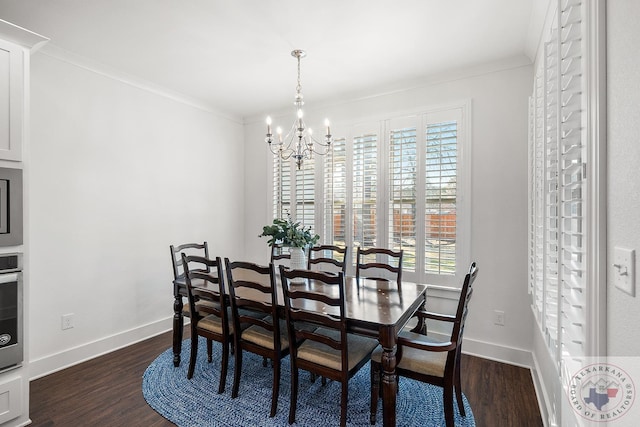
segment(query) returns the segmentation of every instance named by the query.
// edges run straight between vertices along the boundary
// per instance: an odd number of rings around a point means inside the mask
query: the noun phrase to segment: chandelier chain
[[[297,82],[296,91],[299,95],[301,92],[301,59],[299,55],[297,58]]]

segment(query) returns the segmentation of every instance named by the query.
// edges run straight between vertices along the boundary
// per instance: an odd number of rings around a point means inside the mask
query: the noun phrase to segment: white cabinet
[[[24,117],[24,57],[25,53],[23,48],[15,44],[0,40],[0,159],[16,161],[22,161],[22,148]]]
[[[23,145],[27,145],[29,122],[29,74],[30,54],[49,39],[0,19],[0,162],[12,168],[28,170],[29,165],[23,162]],[[22,365],[0,373],[0,427],[24,426],[30,423],[29,414],[29,386],[28,341],[29,331],[28,324],[26,321],[23,333],[24,352],[25,358]],[[24,296],[24,319],[28,319],[28,280],[23,281]],[[25,248],[21,245],[10,248],[14,252],[26,252]]]
[[[19,374],[18,376],[11,376],[8,378],[0,377],[0,404],[0,425],[1,425],[17,418],[22,415],[22,411],[23,393],[22,389],[23,379]]]

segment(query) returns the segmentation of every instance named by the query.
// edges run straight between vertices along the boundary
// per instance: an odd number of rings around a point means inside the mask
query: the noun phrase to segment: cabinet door
[[[22,157],[23,108],[23,86],[24,82],[23,63],[23,54],[22,47],[0,40],[0,159],[20,161]]]

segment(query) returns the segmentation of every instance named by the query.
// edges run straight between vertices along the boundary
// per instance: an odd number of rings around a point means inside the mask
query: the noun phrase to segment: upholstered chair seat
[[[308,361],[337,371],[342,370],[341,361],[341,351],[332,348],[317,341],[307,340],[302,343],[298,349],[297,358]],[[378,344],[377,340],[357,335],[347,334],[348,348],[348,370],[354,369],[357,364],[369,355]],[[322,328],[317,328],[314,333],[324,335],[336,340],[340,340],[340,331]]]

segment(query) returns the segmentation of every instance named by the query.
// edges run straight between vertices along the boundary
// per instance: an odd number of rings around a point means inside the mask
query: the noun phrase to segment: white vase
[[[296,247],[289,247],[290,259],[290,269],[298,269],[303,270],[307,269],[307,263],[304,248]],[[291,283],[304,283],[304,279],[294,279]]]

